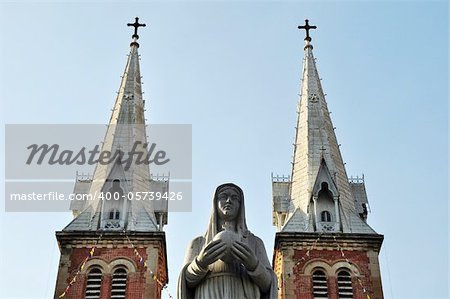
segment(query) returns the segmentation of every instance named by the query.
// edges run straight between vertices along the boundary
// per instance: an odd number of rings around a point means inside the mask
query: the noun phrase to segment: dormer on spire
[[[312,189],[312,200],[310,203],[309,210],[312,211],[314,221],[315,231],[322,232],[333,232],[340,231],[340,220],[339,197],[339,191],[327,166],[325,159],[323,157],[318,171],[315,182]]]

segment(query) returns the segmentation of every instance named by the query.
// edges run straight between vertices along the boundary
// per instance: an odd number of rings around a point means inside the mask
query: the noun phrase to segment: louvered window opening
[[[331,222],[331,216],[330,212],[326,211],[323,211],[321,214],[321,221],[324,222]]]
[[[354,298],[353,296],[353,292],[351,275],[346,271],[340,271],[338,275],[338,293],[339,299],[345,299]]]
[[[121,268],[119,268],[114,272],[112,280],[111,295],[111,299],[125,299],[126,290],[127,282],[127,273],[125,269]]]
[[[97,268],[93,268],[89,273],[87,277],[87,281],[85,295],[85,299],[98,299],[100,298],[100,294],[102,278],[102,274],[101,270]]]
[[[119,210],[115,209],[111,211],[110,211],[109,215],[109,219],[114,220],[119,220],[120,218],[120,214]]]
[[[328,299],[328,293],[327,278],[324,272],[320,270],[318,270],[313,273],[313,278],[312,276],[313,282],[313,298],[316,299]]]

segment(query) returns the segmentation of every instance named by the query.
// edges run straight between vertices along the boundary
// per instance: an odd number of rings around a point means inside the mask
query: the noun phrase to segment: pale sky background
[[[140,32],[141,74],[142,72],[149,123],[187,123],[193,125],[193,209],[191,213],[171,213],[166,229],[171,293],[175,295],[177,278],[187,244],[206,229],[215,186],[230,181],[242,186],[245,194],[248,227],[264,240],[271,260],[275,232],[271,217],[271,172],[289,175],[303,54],[303,33],[296,29],[307,18],[319,28],[312,33],[315,56],[338,139],[349,176],[365,174],[370,205],[369,224],[385,237],[380,257],[385,298],[448,298],[448,33],[448,3],[443,1],[354,1],[350,2],[320,1],[141,2],[47,3],[30,2],[0,3],[0,90],[2,123],[107,123],[129,50],[131,30],[124,25],[138,15],[148,26]],[[6,213],[1,211],[0,298],[53,298],[59,255],[54,232],[69,224],[71,213]]]

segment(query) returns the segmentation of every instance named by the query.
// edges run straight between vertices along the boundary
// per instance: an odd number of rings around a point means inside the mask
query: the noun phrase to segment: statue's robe
[[[277,287],[276,278],[269,261],[262,240],[255,236],[247,229],[245,221],[245,210],[242,190],[234,184],[227,184],[218,187],[214,199],[213,209],[207,231],[205,236],[198,237],[192,241],[186,252],[184,264],[178,282],[178,299],[277,299]],[[202,269],[197,263],[196,259],[203,247],[210,243],[216,234],[221,231],[218,227],[217,204],[217,196],[219,189],[227,185],[239,188],[241,194],[240,211],[239,215],[236,221],[237,232],[241,239],[255,254],[258,260],[256,270],[249,272],[237,259],[231,263],[226,263],[219,260],[208,266],[207,269]],[[267,290],[261,291],[259,285],[267,285],[271,286]]]

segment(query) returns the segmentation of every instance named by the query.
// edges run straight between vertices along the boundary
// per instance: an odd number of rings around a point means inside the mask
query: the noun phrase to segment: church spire
[[[140,45],[136,42],[139,38],[137,32],[138,28],[147,26],[138,22],[140,18],[136,17],[135,22],[126,25],[134,27],[133,39],[130,45],[130,51],[105,136],[101,152],[107,151],[111,153],[125,153],[124,159],[132,159],[131,163],[126,162],[120,163],[97,163],[92,180],[89,182],[88,193],[97,195],[96,200],[73,204],[71,208],[76,218],[65,228],[79,230],[116,229],[125,230],[158,230],[158,224],[156,220],[152,203],[148,201],[127,200],[126,195],[149,191],[156,182],[152,182],[148,163],[135,163],[140,155],[128,156],[130,152],[141,153],[140,157],[146,157],[148,153],[144,107],[145,102],[143,98],[138,49]],[[126,196],[117,201],[106,200],[98,197],[99,194],[103,195],[111,192]],[[90,219],[89,227],[85,227],[85,217]]]
[[[313,53],[312,39],[309,31],[318,27],[309,25],[309,21],[305,19],[305,25],[297,27],[306,30],[303,72],[301,88],[301,94],[298,106],[298,116],[296,130],[289,197],[289,207],[285,220],[277,225],[284,231],[321,231],[325,230],[338,231],[350,231],[352,222],[358,222],[358,226],[363,225],[362,221],[356,213],[355,204],[350,184],[348,180],[338,143],[328,109]]]
[[[144,193],[159,192],[163,194],[168,192],[168,177],[156,181],[151,179],[149,165],[137,162],[139,156],[147,157],[147,140],[145,127],[144,104],[142,96],[139,62],[137,29],[144,26],[137,21],[131,25],[135,28],[128,58],[103,143],[97,146],[101,149],[93,177],[77,177],[74,192],[77,198],[87,199],[71,201],[71,209],[75,217],[63,230],[56,233],[61,254],[54,298],[74,299],[85,298],[117,298],[138,299],[147,298],[162,299],[161,293],[168,281],[166,246],[165,234],[161,227],[167,223],[167,200],[144,200]],[[105,162],[101,157],[115,157],[117,153],[118,157]]]
[[[298,28],[306,30],[301,91],[297,112],[298,116],[295,137],[291,176],[273,176],[273,223],[280,230],[276,233],[273,260],[273,268],[280,282],[279,293],[282,299],[295,297],[304,298],[383,298],[378,257],[383,239],[382,235],[377,234],[366,222],[367,212],[367,198],[364,185],[364,179],[348,179],[318,73],[311,42],[310,29],[316,29],[305,20],[305,25]],[[343,288],[343,274],[347,282]]]

